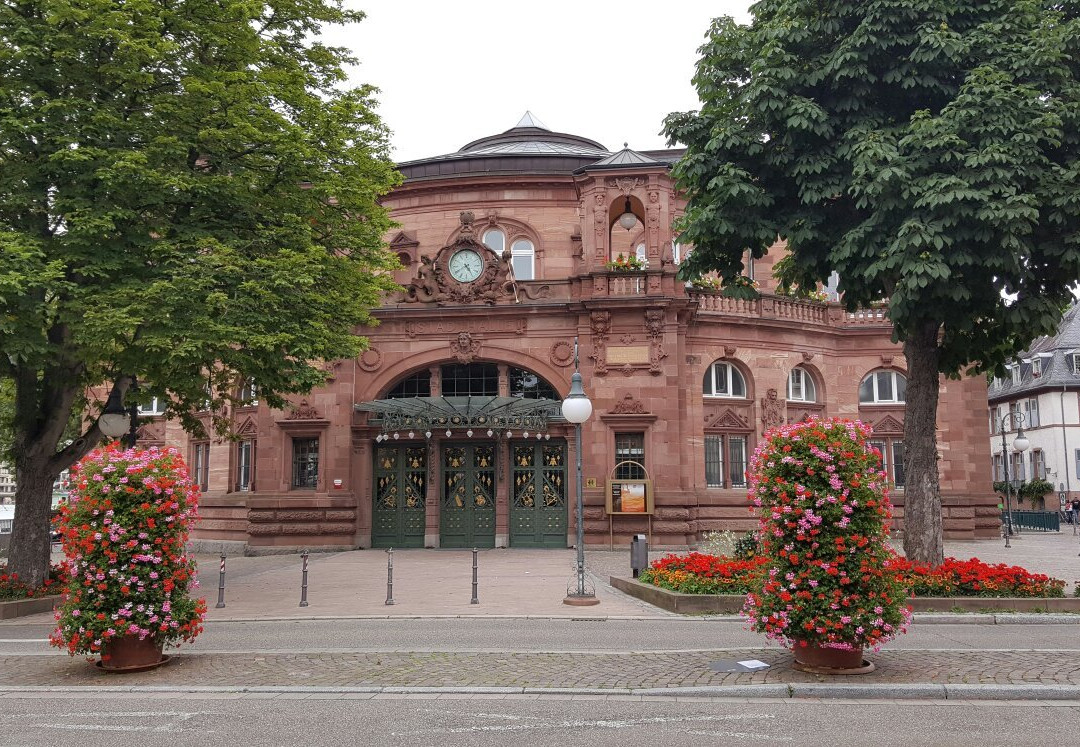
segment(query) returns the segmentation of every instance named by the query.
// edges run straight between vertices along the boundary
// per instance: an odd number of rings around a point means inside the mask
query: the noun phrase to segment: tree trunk
[[[943,561],[942,523],[936,436],[936,420],[939,390],[939,372],[938,323],[924,323],[913,331],[903,345],[908,368],[905,413],[904,451],[905,469],[904,551],[909,560],[937,565]]]
[[[22,460],[16,466],[17,495],[11,541],[8,557],[8,571],[16,573],[20,581],[35,587],[41,585],[48,576],[50,565],[50,517],[53,484],[58,475],[50,470],[48,459],[41,458],[33,460]]]

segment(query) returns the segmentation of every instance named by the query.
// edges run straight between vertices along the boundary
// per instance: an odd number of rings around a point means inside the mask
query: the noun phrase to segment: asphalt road
[[[709,650],[723,648],[759,648],[766,644],[763,635],[746,631],[743,622],[676,618],[656,620],[592,620],[500,618],[415,618],[411,619],[348,619],[210,622],[194,644],[183,646],[184,650],[207,652],[389,651],[485,651],[554,652]],[[1080,624],[917,624],[908,633],[889,643],[888,649],[1055,650],[1066,656],[1080,656]],[[52,651],[44,642],[53,627],[48,623],[21,624],[10,622],[0,625],[0,653],[22,654]]]
[[[233,694],[217,696],[171,693],[57,697],[35,693],[0,698],[0,747],[55,747],[60,744],[93,747],[134,744],[208,747],[239,744],[254,747],[309,744],[336,747],[399,745],[482,746],[522,745],[612,747],[639,744],[713,747],[718,744],[867,745],[1038,745],[1046,747],[1075,746],[1080,707],[1072,705],[953,702],[708,700],[666,698],[649,701],[613,698],[440,696]]]

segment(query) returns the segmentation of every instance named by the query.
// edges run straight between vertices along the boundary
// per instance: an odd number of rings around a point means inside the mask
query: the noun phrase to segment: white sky
[[[471,140],[508,130],[529,110],[551,130],[586,136],[615,151],[625,142],[638,151],[666,147],[659,131],[667,113],[699,108],[691,81],[700,46],[713,16],[728,15],[747,23],[750,0],[620,0],[548,0],[533,4],[504,0],[461,0],[454,2],[403,0],[346,0],[346,4],[368,14],[363,23],[325,33],[325,42],[350,48],[360,60],[351,77],[352,84],[371,83],[380,88],[378,113],[392,130],[393,159],[405,161],[453,152]]]

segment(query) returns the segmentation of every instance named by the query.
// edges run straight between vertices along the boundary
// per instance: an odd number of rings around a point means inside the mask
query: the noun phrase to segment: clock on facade
[[[464,249],[457,252],[449,259],[448,268],[450,275],[459,282],[466,283],[476,280],[482,273],[484,262],[478,253],[470,249]]]

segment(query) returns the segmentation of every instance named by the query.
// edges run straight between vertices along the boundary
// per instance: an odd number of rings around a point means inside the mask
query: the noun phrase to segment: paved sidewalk
[[[670,694],[696,693],[722,697],[888,697],[1034,699],[1080,700],[1080,643],[1062,650],[1040,650],[1038,628],[1033,626],[1012,651],[978,647],[978,631],[952,649],[889,649],[867,654],[877,671],[855,677],[810,675],[793,670],[791,653],[776,646],[682,651],[678,640],[671,640],[671,651],[618,651],[620,618],[668,617],[672,615],[612,590],[603,580],[610,574],[628,574],[628,551],[589,551],[586,563],[601,603],[593,607],[569,607],[561,603],[574,574],[574,550],[486,550],[478,553],[478,605],[471,604],[472,552],[412,550],[394,552],[394,605],[386,606],[386,552],[376,550],[310,555],[308,607],[300,607],[301,558],[293,555],[227,559],[226,608],[216,610],[218,557],[199,556],[203,592],[210,606],[208,625],[260,619],[468,616],[606,618],[612,650],[591,652],[431,651],[418,639],[415,652],[306,651],[299,652],[259,651],[259,641],[238,652],[203,652],[182,649],[160,670],[120,677],[107,676],[82,659],[55,653],[24,653],[0,648],[0,698],[41,689],[90,691],[103,688],[287,692],[531,693]],[[946,543],[947,555],[1016,564],[1072,581],[1078,577],[1077,538],[1066,532],[1048,535],[1024,534],[1007,550],[1000,541]],[[710,665],[721,659],[760,659],[771,667],[754,673],[714,672]],[[5,627],[49,623],[47,615],[0,623],[0,638],[16,638]],[[359,634],[366,621],[356,619]]]
[[[774,685],[838,684],[858,688],[866,698],[886,687],[895,692],[911,685],[923,697],[927,686],[970,685],[1029,688],[1040,698],[1052,689],[1058,698],[1080,699],[1080,658],[1075,651],[986,651],[886,650],[866,655],[876,666],[875,672],[855,677],[822,676],[795,671],[790,651],[774,647],[704,651],[575,653],[463,652],[178,653],[163,667],[150,672],[108,677],[83,660],[60,655],[0,656],[0,691],[17,691],[27,687],[211,687],[241,690],[251,688],[329,688],[340,690],[362,687],[424,689],[505,688],[619,692],[626,690],[752,687]],[[713,671],[711,664],[722,659],[757,659],[771,666],[758,672],[728,673]]]

